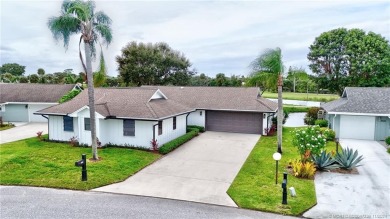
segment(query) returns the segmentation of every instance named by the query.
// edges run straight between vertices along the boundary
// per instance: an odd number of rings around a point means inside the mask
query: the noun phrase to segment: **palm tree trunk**
[[[277,133],[278,143],[278,147],[277,151],[280,153],[282,153],[282,126],[284,114],[283,112],[283,108],[282,91],[282,79],[283,81],[282,76],[280,73],[278,80],[278,104],[277,123]]]
[[[90,114],[90,126],[91,130],[92,148],[93,159],[96,160],[98,159],[97,147],[96,128],[95,112],[94,95],[94,87],[93,80],[91,54],[90,47],[89,43],[85,42],[84,41],[85,48],[86,66],[87,70],[86,75],[87,73],[88,93],[89,104]]]

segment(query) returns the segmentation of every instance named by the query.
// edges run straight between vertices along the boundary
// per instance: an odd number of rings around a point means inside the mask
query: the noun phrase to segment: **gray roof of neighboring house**
[[[242,88],[180,87],[147,87],[123,88],[95,88],[95,99],[96,111],[100,114],[105,117],[144,119],[156,120],[200,109],[228,110],[245,111],[274,112],[277,108],[277,104],[264,98],[258,97],[258,92],[257,88]],[[65,103],[44,109],[38,112],[38,114],[54,114],[65,115],[73,113],[88,104],[88,92],[85,90],[73,99]],[[159,89],[168,99],[150,99]]]
[[[341,112],[350,113],[373,114],[390,114],[390,87],[379,88],[381,87],[346,87],[341,98],[337,100],[329,102],[320,106],[328,112],[332,112],[343,113]]]
[[[190,107],[198,109],[228,110],[243,111],[273,112],[277,111],[277,103],[264,98],[260,97],[258,88],[252,87],[190,87],[168,86],[157,86],[167,97]]]
[[[63,85],[51,84],[44,84],[22,83],[13,84],[9,83],[0,83],[0,103],[11,102],[34,102],[49,103],[53,103],[58,102],[61,97],[66,94],[73,89],[75,85],[67,84]]]

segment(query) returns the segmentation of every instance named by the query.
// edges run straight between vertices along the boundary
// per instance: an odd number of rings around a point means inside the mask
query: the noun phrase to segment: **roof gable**
[[[152,101],[150,100],[159,99],[168,99],[158,88],[157,90],[149,100],[148,102]]]

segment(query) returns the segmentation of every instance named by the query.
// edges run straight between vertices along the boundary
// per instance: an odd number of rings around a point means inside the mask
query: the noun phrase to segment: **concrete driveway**
[[[261,135],[214,132],[205,132],[141,171],[123,182],[102,187],[92,190],[97,191],[157,197],[190,201],[220,205],[238,207],[227,194],[226,192],[249,154]]]
[[[2,131],[0,131],[0,144],[11,142],[23,139],[33,137],[38,135],[35,134],[39,131],[43,131],[44,135],[48,133],[48,123],[15,123],[16,127]]]
[[[340,142],[343,148],[349,147],[358,150],[359,154],[363,155],[364,159],[362,162],[363,166],[357,167],[359,174],[344,174],[324,172],[316,174],[315,181],[317,200],[317,205],[304,214],[303,216],[311,218],[334,218],[341,215],[345,216],[347,215],[362,218],[368,215],[368,218],[390,218],[390,156],[386,151],[384,147],[377,142],[360,140],[342,139]]]

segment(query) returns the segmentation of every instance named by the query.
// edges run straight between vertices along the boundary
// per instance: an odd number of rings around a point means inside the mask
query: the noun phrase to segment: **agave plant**
[[[331,153],[326,153],[326,151],[322,151],[321,154],[317,155],[312,155],[312,159],[316,166],[316,169],[320,171],[335,169],[339,167],[339,166],[336,162],[332,157]]]
[[[334,159],[339,165],[341,169],[351,170],[352,168],[357,167],[362,165],[358,165],[363,159],[363,157],[362,156],[358,156],[358,152],[359,151],[348,148],[344,149],[342,149],[342,153],[337,153]]]

